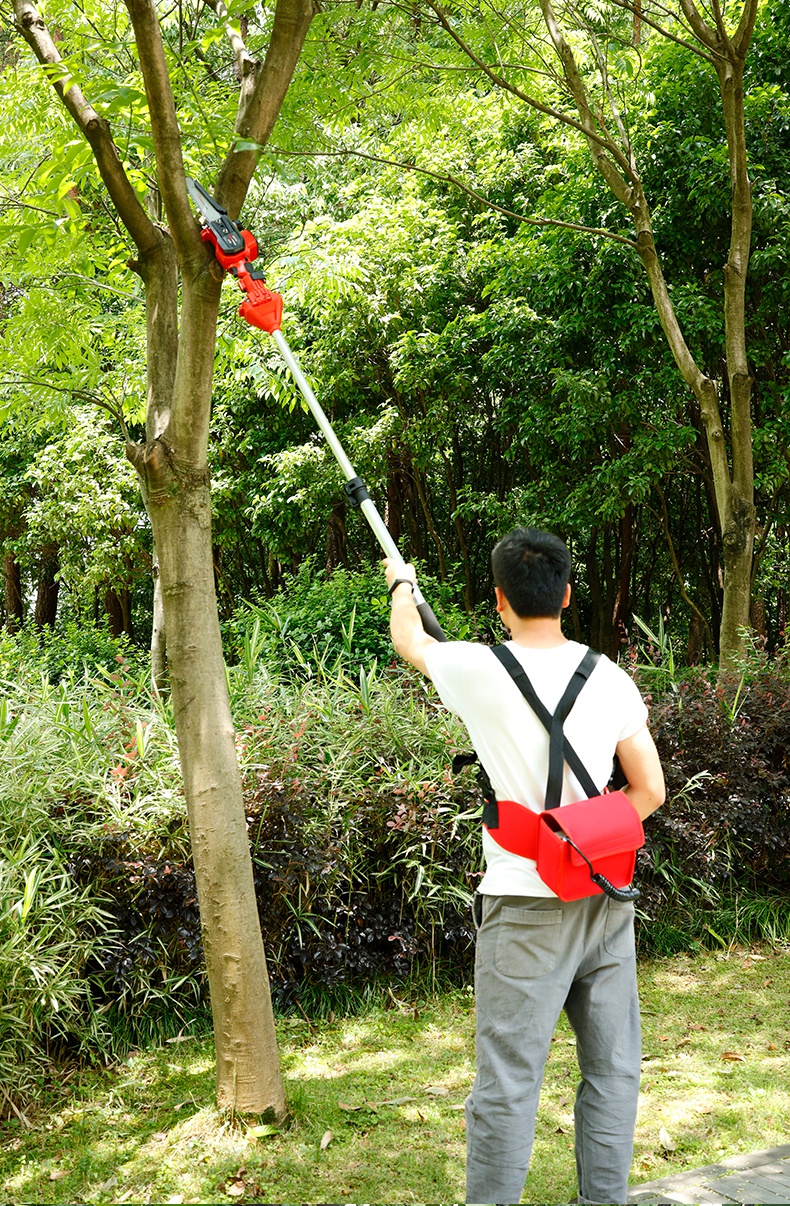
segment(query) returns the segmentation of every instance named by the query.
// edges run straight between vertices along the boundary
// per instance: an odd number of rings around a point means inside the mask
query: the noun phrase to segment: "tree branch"
[[[695,37],[714,54],[721,55],[721,49],[716,31],[704,21],[697,9],[694,0],[680,0],[681,7]]]
[[[632,186],[636,179],[632,164],[619,148],[609,139],[602,143],[595,130],[595,121],[584,84],[572,51],[556,19],[550,0],[539,0],[547,29],[581,120],[581,127],[586,137],[595,166],[616,198],[630,210],[633,202]]]
[[[272,153],[286,157],[307,157],[311,158],[332,157],[355,157],[403,170],[416,172],[455,187],[485,207],[524,224],[540,227],[554,227],[603,237],[622,244],[633,250],[638,250],[636,242],[605,228],[593,228],[580,224],[547,218],[531,218],[508,209],[493,202],[449,173],[441,173],[414,163],[403,162],[352,149],[309,152],[287,151],[277,148],[271,148]]]
[[[120,426],[125,441],[129,441],[129,435],[121,404],[108,391],[109,401],[90,391],[82,388],[65,385],[61,386],[51,381],[22,374],[18,374],[13,377],[0,381],[1,385],[16,385],[25,384],[69,395],[74,400],[92,405],[102,409],[109,413]]]
[[[611,0],[612,4],[634,15],[638,15],[641,21],[648,25],[666,39],[672,41],[706,61],[713,64],[714,60],[713,54],[709,54],[699,46],[676,35],[660,24],[631,0]]]
[[[526,93],[488,66],[459,35],[436,0],[427,0],[428,5],[434,12],[440,24],[469,59],[499,87],[509,92],[532,108],[582,133],[616,158],[622,158],[621,152],[610,139],[597,133],[594,129],[589,129],[581,122]]]
[[[180,134],[158,18],[153,0],[125,0],[134,30],[138,56],[144,80],[150,115],[157,167],[157,178],[170,230],[181,263],[203,251],[197,224],[192,214],[186,189]]]
[[[142,256],[152,252],[164,235],[148,217],[123,167],[107,121],[101,118],[89,103],[79,87],[73,82],[44,21],[31,0],[14,0],[14,10],[17,27],[48,75],[54,89],[93,151],[102,179],[126,229]]]
[[[735,57],[734,50],[726,30],[720,6],[717,0],[712,0],[713,11],[717,30],[721,44],[724,49],[726,57],[731,59]]]
[[[749,46],[756,22],[759,0],[746,0],[738,27],[731,40],[735,52],[739,58],[745,58]]]
[[[610,109],[613,116],[629,161],[631,175],[636,173],[636,165],[629,134],[626,128],[624,120],[611,89],[607,62],[593,29],[588,27],[588,33],[600,74],[602,86]]]
[[[223,0],[206,0],[223,24],[231,46],[236,67],[237,76],[241,82],[259,66],[258,62],[248,51],[240,30],[233,24],[227,7]]]
[[[234,219],[238,216],[260,156],[260,148],[266,144],[277,119],[315,11],[311,0],[277,0],[272,30],[263,65],[244,60],[249,72],[243,78],[235,130],[236,140],[252,144],[249,148],[236,151],[232,146],[221,168],[215,189],[215,196]]]

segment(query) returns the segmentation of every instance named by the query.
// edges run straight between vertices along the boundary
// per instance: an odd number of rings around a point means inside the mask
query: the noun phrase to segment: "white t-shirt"
[[[543,811],[548,773],[549,734],[489,647],[463,641],[432,644],[424,653],[428,670],[443,703],[464,721],[473,746],[488,773],[497,799],[519,802],[537,812]],[[610,779],[616,744],[634,735],[647,721],[647,709],[633,680],[603,654],[576,700],[563,728],[566,736],[600,791]],[[550,649],[532,649],[507,641],[506,646],[522,664],[542,702],[552,714],[587,649],[573,640]],[[504,851],[483,828],[483,847],[487,870],[478,890],[484,894],[551,897],[555,895],[538,876],[535,861]],[[561,805],[585,798],[585,793],[566,764]]]

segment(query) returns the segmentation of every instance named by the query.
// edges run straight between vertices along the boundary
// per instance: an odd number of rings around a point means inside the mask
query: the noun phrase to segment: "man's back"
[[[537,812],[542,811],[548,772],[548,733],[490,649],[480,644],[450,642],[432,647],[427,658],[429,672],[443,702],[465,722],[472,743],[488,773],[498,799],[516,801]],[[568,739],[600,790],[609,780],[616,745],[631,736],[645,724],[647,711],[634,682],[618,667],[602,655],[563,726]],[[550,648],[529,648],[510,640],[506,645],[524,668],[541,700],[552,714],[587,648],[571,640]],[[534,871],[534,862],[506,853],[484,830],[484,850],[488,870],[480,888],[483,893],[517,895],[552,895]],[[585,797],[580,785],[566,766],[562,799],[563,805]]]

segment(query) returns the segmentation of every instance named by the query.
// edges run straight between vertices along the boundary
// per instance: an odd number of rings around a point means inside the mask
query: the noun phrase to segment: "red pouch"
[[[539,817],[537,856],[537,870],[542,880],[565,902],[601,893],[602,889],[591,880],[590,863],[594,872],[603,876],[616,888],[622,888],[632,883],[637,850],[644,844],[644,832],[640,818],[627,796],[621,791],[613,791],[558,808],[543,811]]]

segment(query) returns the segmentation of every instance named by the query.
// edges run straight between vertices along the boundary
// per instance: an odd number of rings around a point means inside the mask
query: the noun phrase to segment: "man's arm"
[[[390,632],[396,652],[425,675],[430,677],[425,661],[425,652],[428,647],[436,643],[435,639],[425,633],[413,596],[411,586],[416,580],[415,568],[410,564],[405,567],[409,578],[401,582],[391,594]],[[390,559],[385,559],[383,563],[388,587],[398,578],[403,579],[403,566],[394,567]]]
[[[646,724],[634,735],[618,743],[616,750],[622,771],[628,782],[624,790],[639,815],[643,820],[658,808],[664,802],[666,795],[663,773],[656,748]]]

